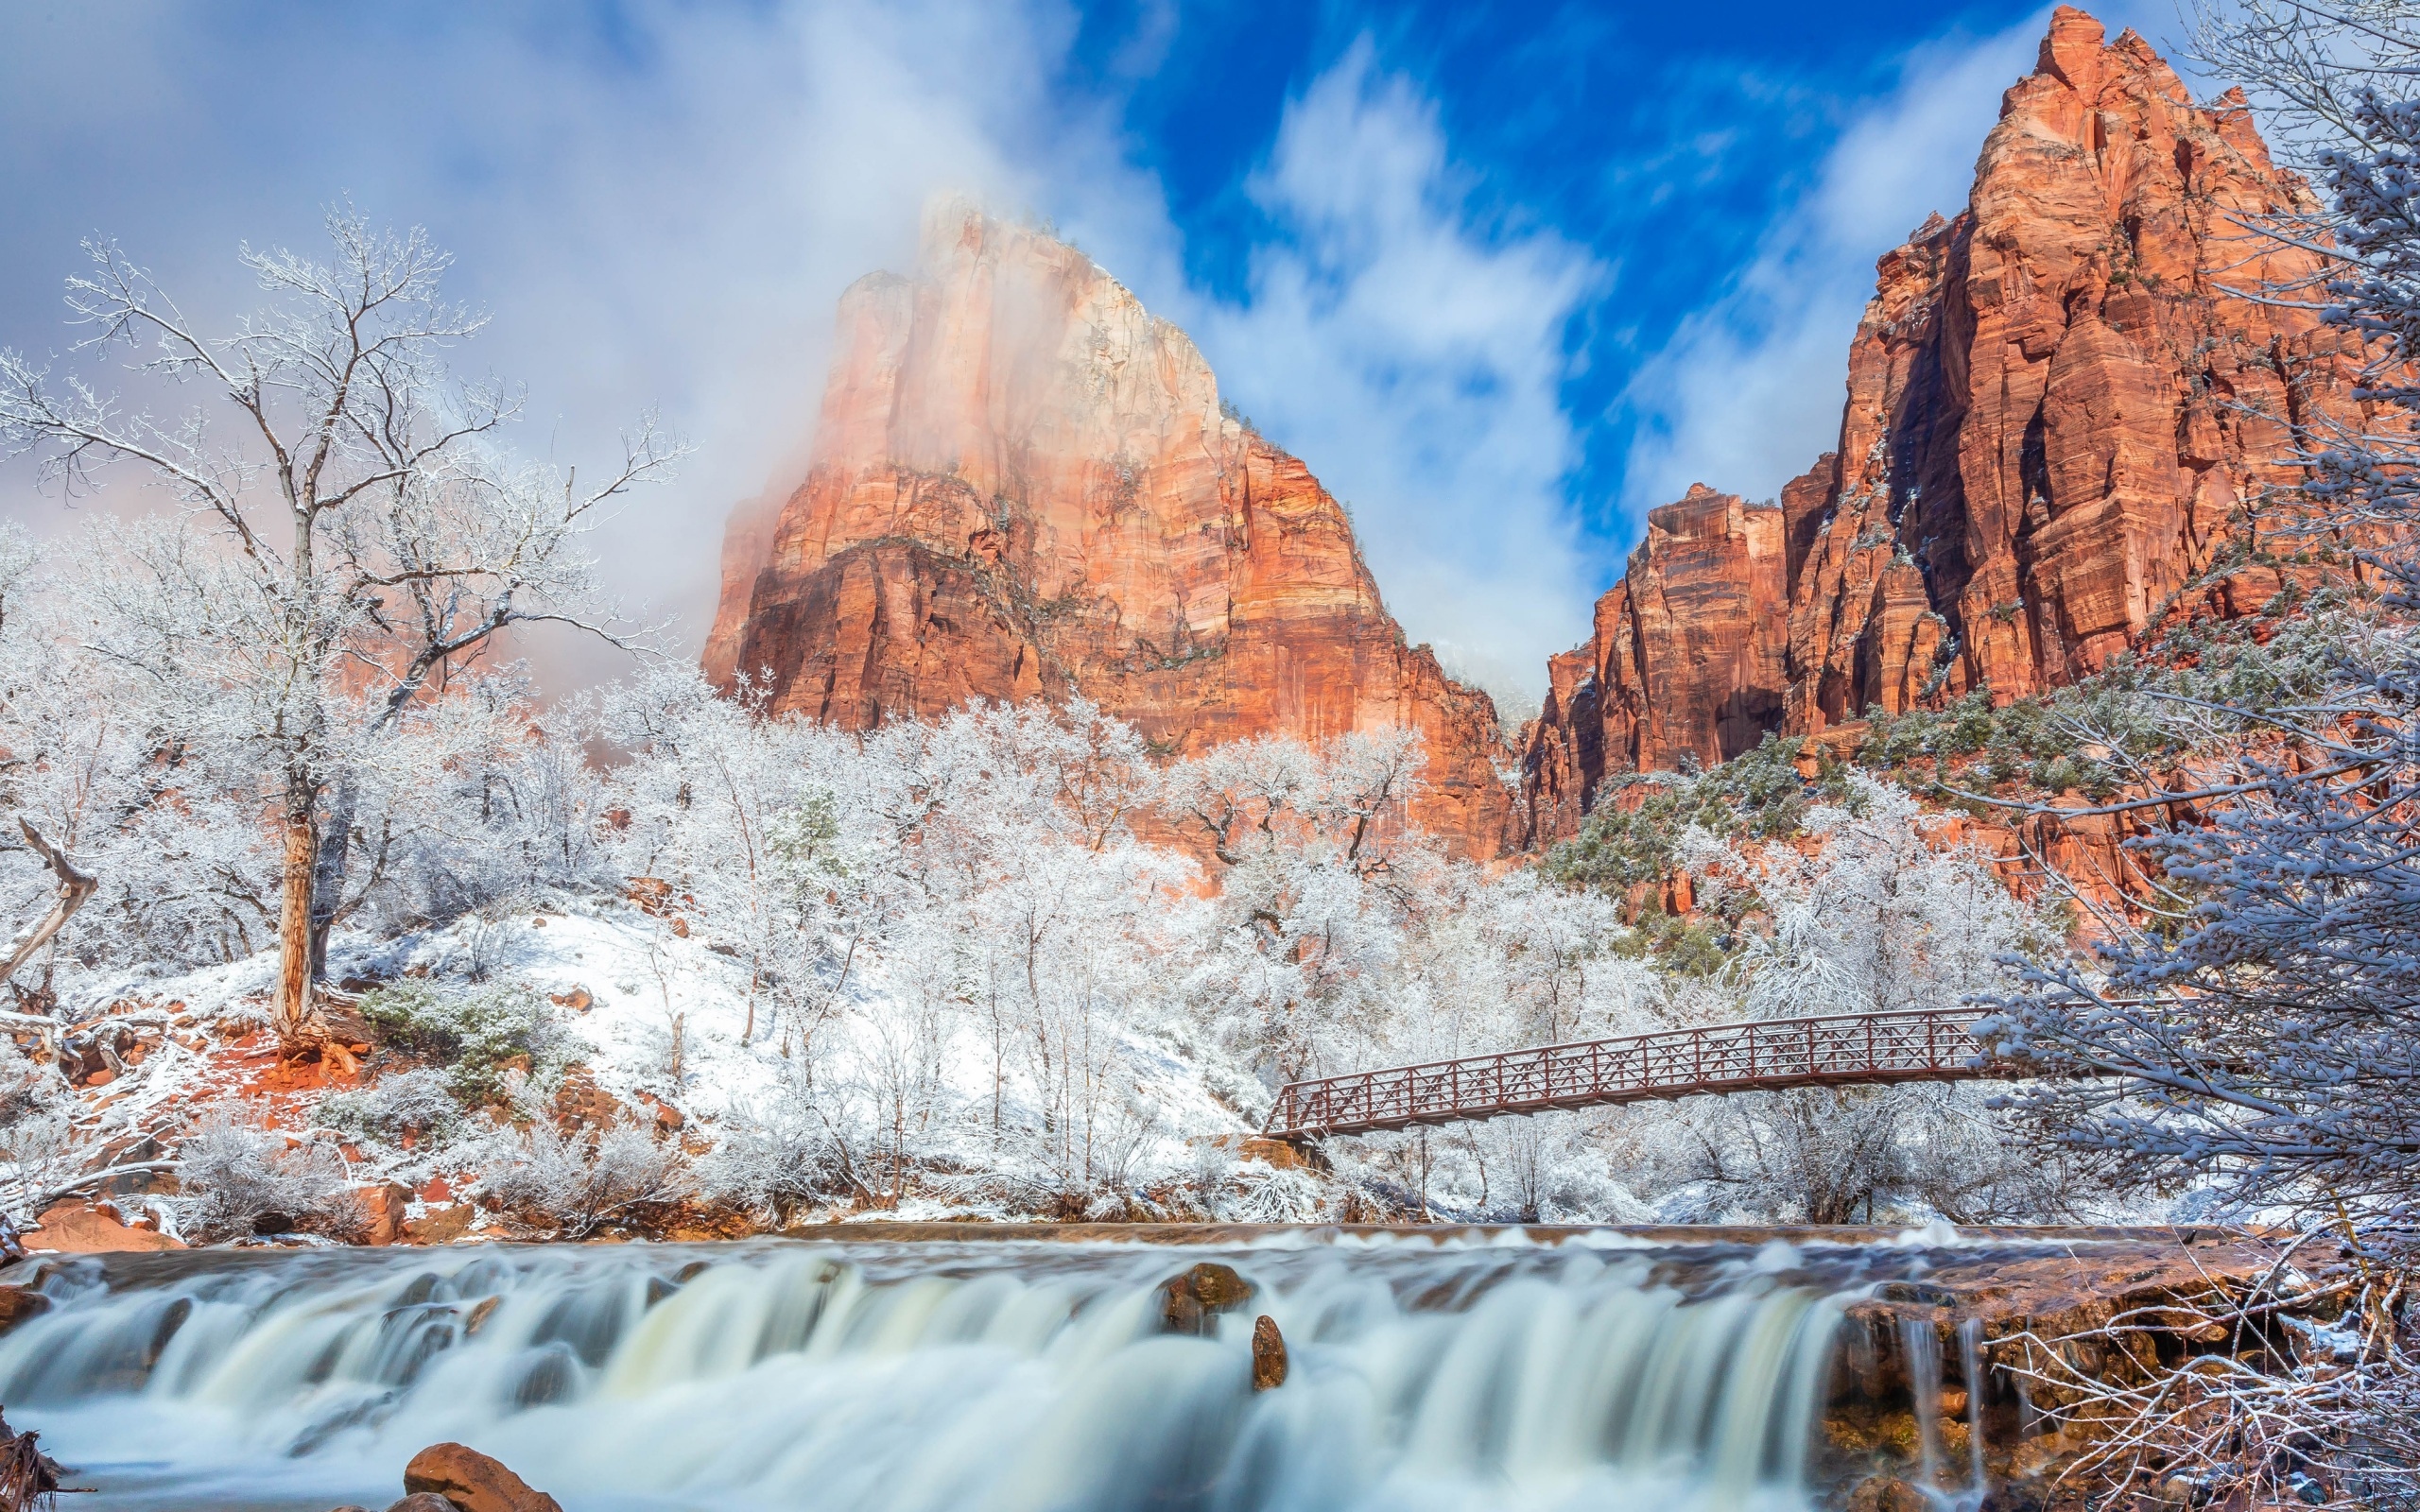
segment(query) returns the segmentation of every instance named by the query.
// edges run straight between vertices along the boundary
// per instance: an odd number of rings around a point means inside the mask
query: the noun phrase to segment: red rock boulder
[[[425,1494],[441,1497],[459,1512],[562,1512],[555,1498],[530,1487],[500,1462],[460,1444],[448,1442],[431,1446],[418,1452],[406,1468],[405,1487],[407,1495]]]

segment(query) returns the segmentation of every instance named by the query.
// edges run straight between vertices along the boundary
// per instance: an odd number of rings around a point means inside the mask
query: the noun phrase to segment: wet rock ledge
[[[2006,1512],[2085,1505],[2095,1489],[2068,1471],[2113,1425],[2096,1407],[2091,1384],[2132,1385],[2195,1355],[2221,1351],[2285,1357],[2290,1341],[2272,1332],[2238,1330],[2216,1321],[2276,1273],[2279,1246],[2236,1230],[2092,1232],[2070,1246],[2041,1245],[2015,1256],[2002,1248],[1934,1251],[1917,1278],[1881,1282],[1847,1309],[1828,1389],[1812,1478],[1824,1502],[1850,1512],[1925,1512],[1953,1503]]]

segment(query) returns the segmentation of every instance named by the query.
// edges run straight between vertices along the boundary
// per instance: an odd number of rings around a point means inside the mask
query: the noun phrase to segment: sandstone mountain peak
[[[2050,76],[2077,90],[2088,93],[2098,86],[2102,69],[2105,28],[2097,19],[2077,8],[2062,5],[2054,9],[2048,27],[2037,52],[2036,74]],[[2121,35],[2121,40],[2135,36],[2131,30]]]
[[[1550,665],[1551,696],[1529,741],[1527,788],[1535,837],[1570,833],[1606,774],[1727,758],[1772,730],[1808,735],[1876,708],[1889,713],[1984,690],[2001,703],[2090,674],[2136,643],[2157,614],[2256,610],[2278,584],[2244,564],[2265,490],[2297,478],[2283,459],[2305,419],[2351,404],[2351,361],[2311,314],[2237,297],[2308,270],[2308,258],[2245,231],[2242,220],[2311,203],[2302,180],[2274,167],[2236,91],[2203,108],[2144,39],[2064,6],[2053,14],[2034,72],[2010,88],[1980,155],[1968,205],[1952,218],[1935,215],[1877,262],[1877,285],[1852,343],[1839,445],[1782,490],[1777,530],[1744,513],[1714,529],[1703,485],[1655,512],[1625,580],[1599,603],[1592,640]]]
[[[972,699],[1089,698],[1175,756],[1262,733],[1321,740],[1355,730],[1411,727],[1426,739],[1429,789],[1415,816],[1470,854],[1493,855],[1509,841],[1513,803],[1495,766],[1502,751],[1490,699],[1445,678],[1428,648],[1410,646],[1382,604],[1343,510],[1303,464],[1239,421],[1193,342],[1077,250],[1044,232],[946,199],[926,214],[916,273],[865,278],[841,298],[835,350],[805,480],[735,511],[725,541],[723,598],[704,662],[715,680],[759,679],[770,708],[854,728],[943,712]]]

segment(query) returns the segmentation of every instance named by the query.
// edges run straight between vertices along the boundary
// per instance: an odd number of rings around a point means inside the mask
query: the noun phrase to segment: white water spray
[[[412,1452],[452,1438],[493,1453],[576,1511],[807,1508],[874,1512],[1064,1512],[1634,1507],[1654,1512],[1793,1512],[1806,1506],[1806,1464],[1840,1310],[1825,1291],[1736,1266],[1681,1283],[1652,1254],[1421,1242],[1222,1248],[1043,1244],[777,1244],[159,1257],[53,1264],[41,1282],[52,1308],[0,1339],[0,1400],[106,1493],[87,1507],[313,1507],[391,1500]],[[1154,1285],[1201,1259],[1232,1263],[1259,1291],[1205,1339],[1159,1333]],[[1273,1316],[1289,1345],[1293,1372],[1278,1390],[1251,1392],[1248,1334],[1255,1313]]]

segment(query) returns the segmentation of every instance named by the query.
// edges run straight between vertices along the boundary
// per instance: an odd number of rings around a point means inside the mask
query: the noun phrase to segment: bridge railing
[[[1996,1074],[1965,1029],[1980,1015],[1970,1008],[1944,1008],[1733,1022],[1517,1050],[1288,1083],[1280,1091],[1266,1129],[1281,1139],[1366,1131],[1554,1108],[1819,1084],[1954,1079]]]

